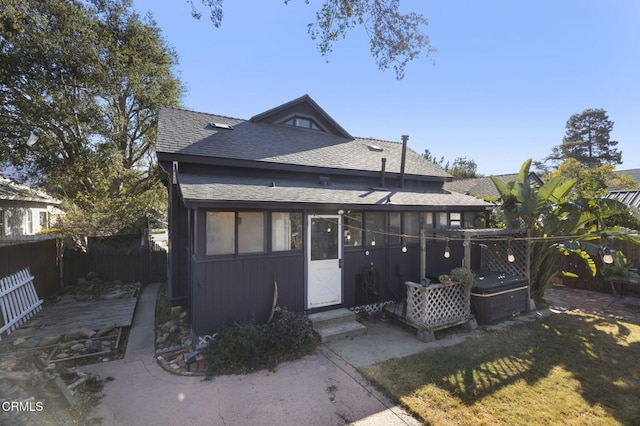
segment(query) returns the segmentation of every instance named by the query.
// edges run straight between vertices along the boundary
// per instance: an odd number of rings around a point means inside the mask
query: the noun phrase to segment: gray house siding
[[[205,334],[245,321],[266,322],[271,311],[274,292],[274,281],[278,282],[278,305],[300,313],[304,308],[304,253],[289,254],[201,261],[193,260],[194,275],[191,302],[193,331],[198,335]]]

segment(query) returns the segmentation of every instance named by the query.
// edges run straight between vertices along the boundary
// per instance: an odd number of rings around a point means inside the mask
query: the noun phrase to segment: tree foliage
[[[475,161],[471,159],[467,159],[466,157],[456,157],[451,166],[450,162],[445,160],[444,156],[440,157],[439,159],[432,155],[429,149],[425,149],[425,151],[422,155],[425,159],[433,163],[442,168],[455,178],[463,179],[480,177],[483,176],[477,173],[477,165]]]
[[[622,154],[616,147],[619,143],[609,137],[614,125],[604,109],[587,109],[580,113],[572,115],[566,123],[566,132],[561,145],[554,147],[551,154],[545,158],[543,163],[537,163],[536,166],[545,169],[544,163],[550,162],[556,165],[570,159],[574,159],[581,163],[585,168],[594,168],[608,164],[616,166],[622,163]]]
[[[427,57],[435,51],[431,46],[429,38],[422,30],[428,25],[428,21],[421,13],[400,13],[400,0],[324,0],[321,7],[316,13],[316,21],[308,24],[308,32],[312,39],[318,41],[318,49],[323,57],[327,57],[331,53],[335,42],[346,37],[348,32],[359,26],[364,28],[369,38],[369,48],[380,70],[386,70],[393,66],[397,79],[404,78],[406,65],[423,53]],[[199,0],[210,12],[209,16],[214,26],[220,27],[223,16],[223,0]],[[202,16],[193,0],[188,0],[192,9],[192,15],[198,19]],[[287,5],[292,0],[284,0]],[[311,0],[304,0],[308,4]]]
[[[628,175],[619,174],[615,172],[613,165],[607,164],[592,168],[586,168],[577,159],[569,158],[557,167],[558,168],[546,175],[547,179],[561,176],[567,179],[573,179],[577,182],[574,189],[576,197],[588,197],[592,198],[601,197],[605,197],[609,192],[609,188],[626,189],[635,189],[639,186],[632,177]]]
[[[477,172],[477,165],[474,160],[463,157],[457,157],[454,161],[452,165],[447,171],[455,178],[463,179],[481,177]]]
[[[158,28],[150,18],[144,19],[132,11],[130,0],[65,1],[7,0],[0,16],[0,136],[4,142],[0,147],[0,157],[20,170],[23,176],[64,201],[70,212],[66,221],[70,229],[80,229],[88,235],[99,235],[122,232],[136,225],[140,218],[158,210],[161,206],[145,203],[157,199],[160,190],[159,175],[152,153],[157,119],[156,108],[162,105],[177,106],[181,93],[181,84],[171,70],[177,62],[176,54],[165,44]],[[39,132],[38,142],[30,147],[26,142],[30,132]],[[70,224],[74,217],[79,222]]]
[[[600,198],[575,197],[573,191],[576,184],[576,179],[566,179],[562,176],[556,176],[548,180],[540,187],[530,185],[527,181],[532,160],[528,159],[522,166],[517,179],[506,184],[494,176],[491,177],[500,194],[500,207],[507,227],[527,229],[530,237],[531,262],[530,266],[532,293],[538,296],[543,295],[553,276],[560,272],[556,267],[556,253],[560,250],[563,254],[577,253],[587,264],[592,266],[592,274],[596,273],[593,257],[598,252],[593,243],[607,234],[640,243],[629,230],[618,228],[608,229],[604,226],[606,220],[617,215],[640,217],[638,212],[630,209],[624,204],[616,200]]]

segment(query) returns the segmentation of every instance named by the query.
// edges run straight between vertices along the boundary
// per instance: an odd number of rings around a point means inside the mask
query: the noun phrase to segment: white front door
[[[338,215],[309,215],[307,221],[307,309],[340,304],[342,300],[342,272],[341,268],[342,250],[341,244],[342,224],[342,217]]]

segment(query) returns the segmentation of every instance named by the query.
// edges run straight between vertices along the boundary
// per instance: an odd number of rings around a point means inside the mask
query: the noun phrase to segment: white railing
[[[41,309],[43,301],[38,298],[33,282],[34,278],[31,274],[28,267],[14,274],[0,279],[0,308],[2,312],[3,325],[0,328],[0,341],[3,331],[9,334],[19,326],[25,322]]]
[[[443,328],[463,323],[470,319],[470,291],[465,289],[462,285],[458,284],[445,285],[441,284],[432,284],[425,286],[411,282],[406,282],[407,290],[407,310],[406,315],[407,319],[419,326],[431,329]]]

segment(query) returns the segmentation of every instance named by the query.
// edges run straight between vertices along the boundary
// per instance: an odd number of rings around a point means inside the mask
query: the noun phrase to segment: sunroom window
[[[272,251],[279,251],[298,250],[302,249],[302,213],[276,212],[272,212],[272,222],[271,226],[272,232]]]
[[[206,213],[206,255],[212,255],[235,254],[235,212],[217,212],[211,211]]]

